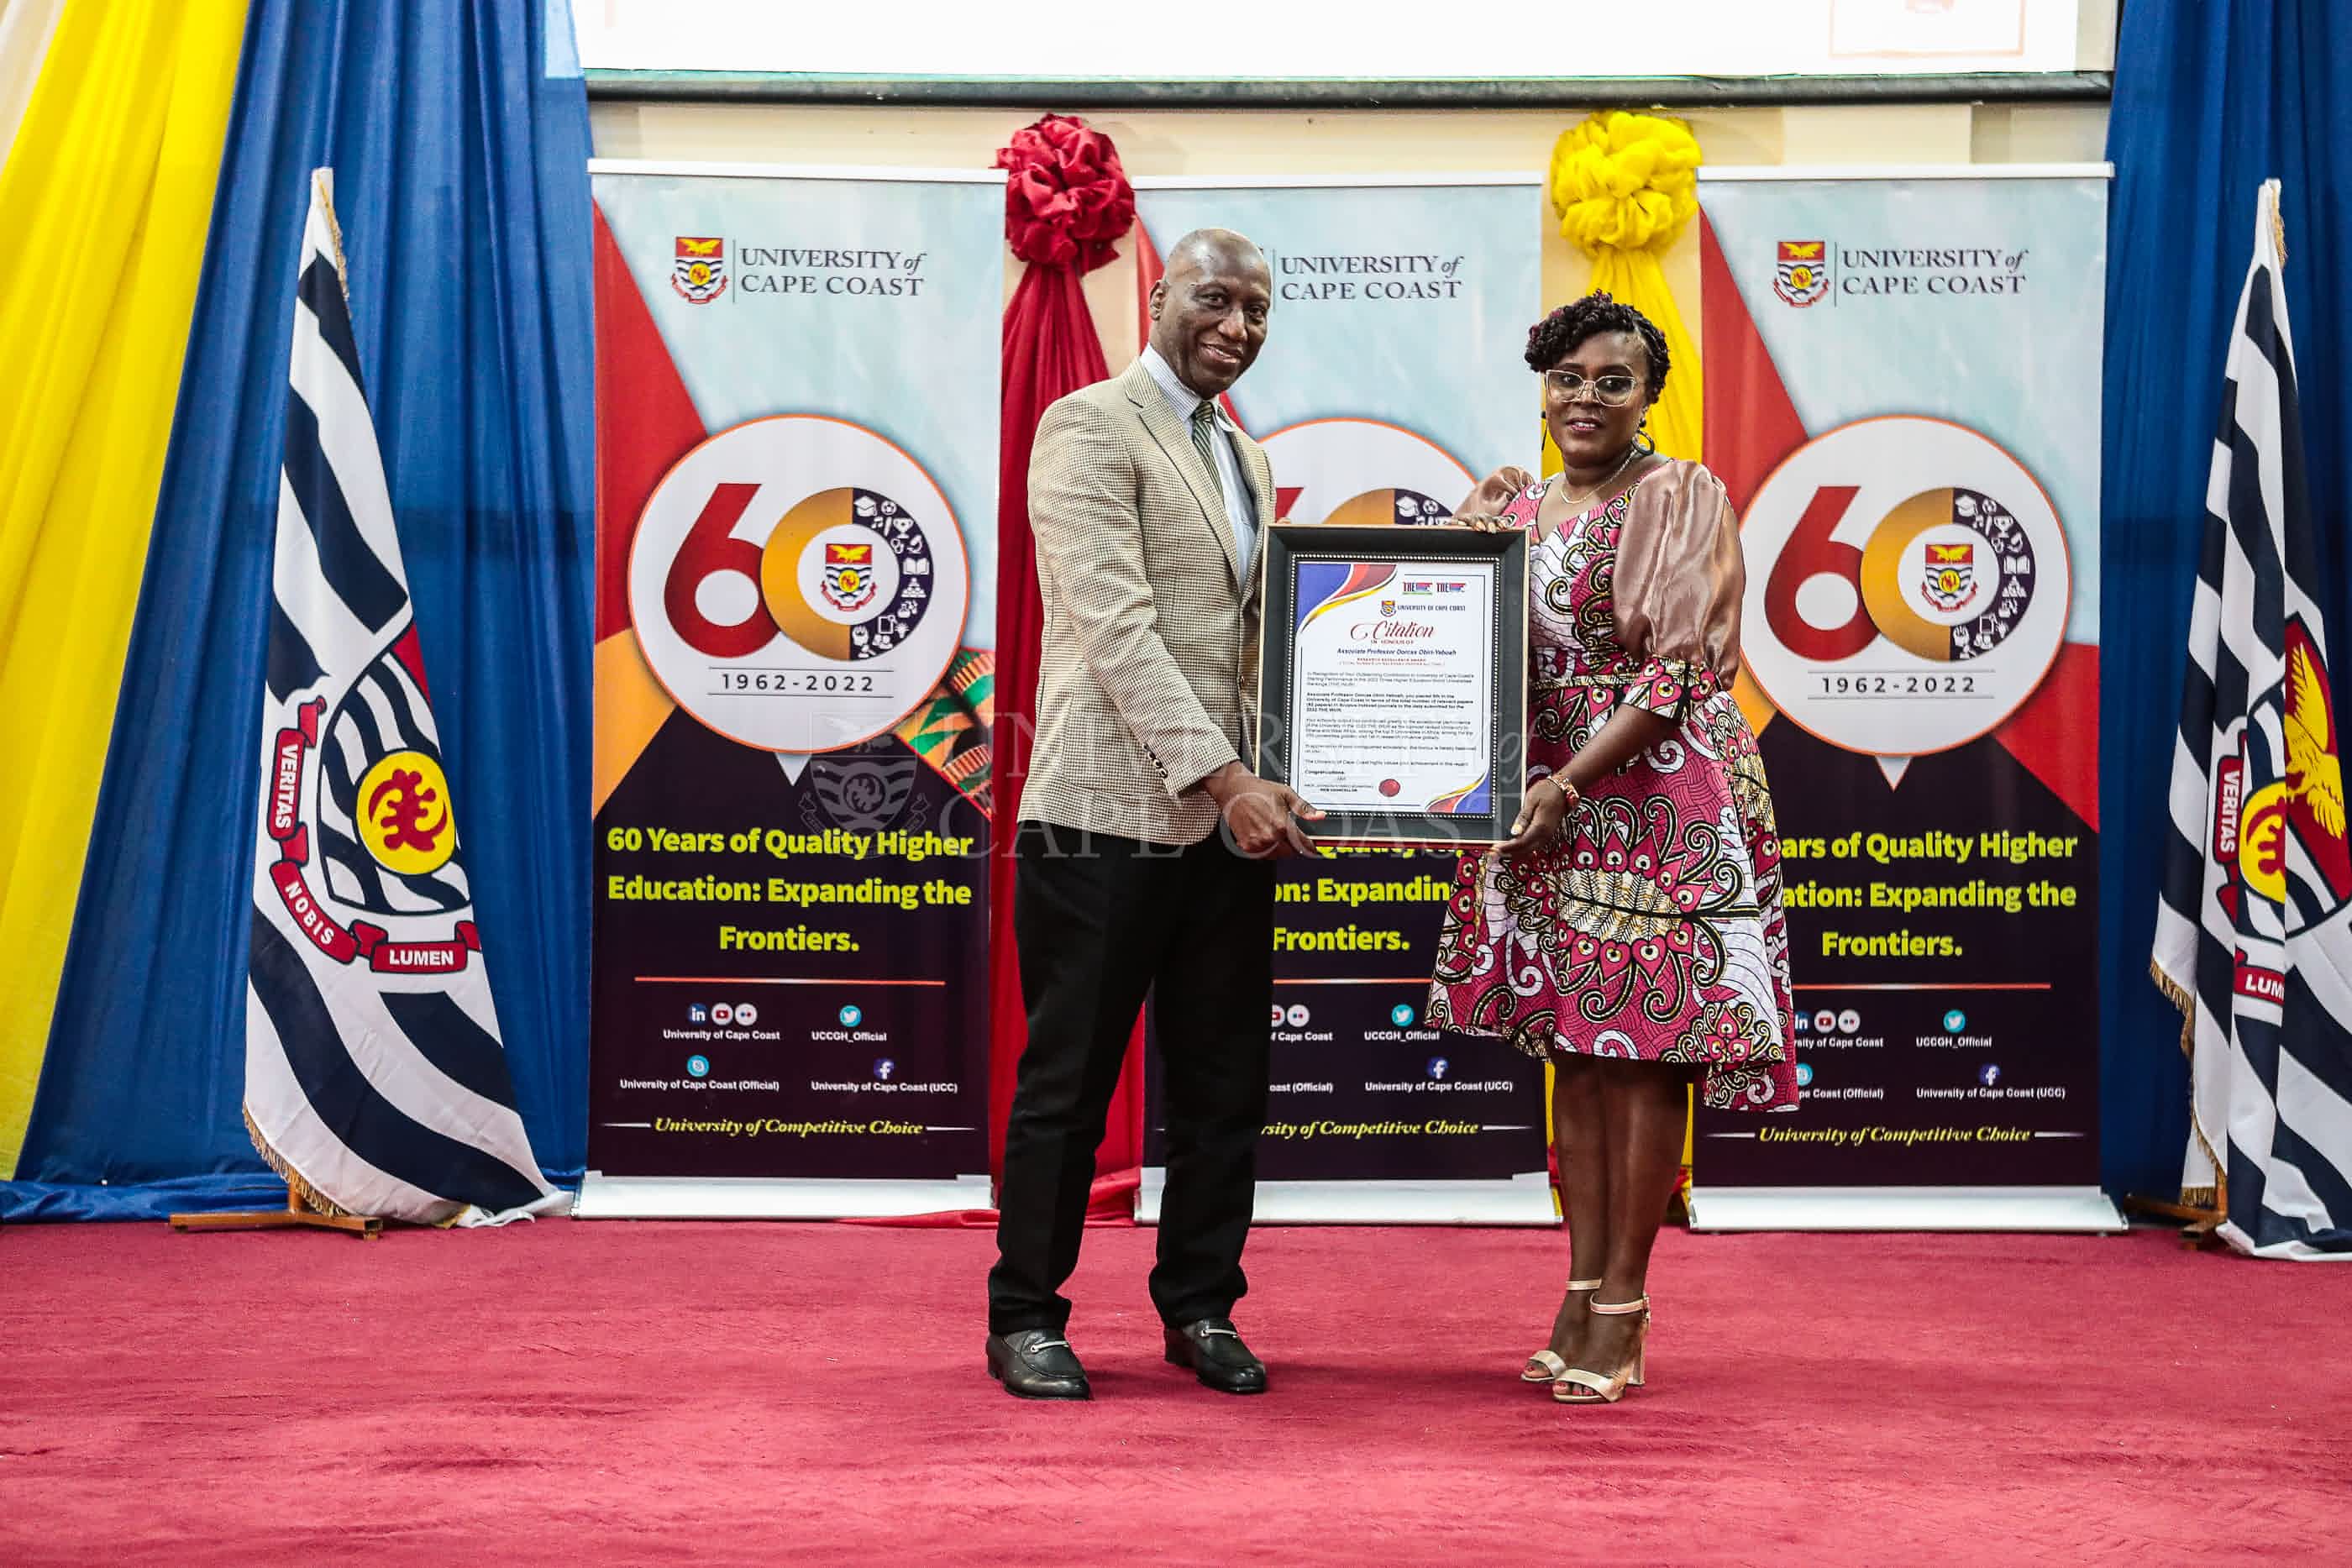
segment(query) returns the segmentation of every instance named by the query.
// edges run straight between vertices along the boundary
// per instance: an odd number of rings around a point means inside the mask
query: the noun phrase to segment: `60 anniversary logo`
[[[2039,685],[2063,641],[2071,596],[2070,563],[2061,522],[2041,485],[2013,456],[1979,432],[1936,418],[1898,416],[1863,420],[1825,433],[1784,461],[1752,499],[1743,530],[1748,573],[1742,651],[1750,674],[1778,709],[1809,732],[1847,750],[1905,758],[1950,749],[1985,734],[2009,717]]]
[[[633,544],[628,576],[631,618],[649,668],[671,697],[709,727],[745,745],[792,754],[838,749],[891,729],[931,693],[959,646],[970,591],[969,568],[959,528],[941,491],[914,458],[872,431],[829,416],[786,414],[752,420],[708,438],[677,462],[646,501]]]

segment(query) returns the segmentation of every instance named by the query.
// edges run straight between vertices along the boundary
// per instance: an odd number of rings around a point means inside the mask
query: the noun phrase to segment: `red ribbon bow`
[[[1092,271],[1116,257],[1115,241],[1125,235],[1134,220],[1134,196],[1110,138],[1073,117],[1048,115],[1017,132],[997,156],[994,166],[1007,170],[1007,237],[1014,255],[1034,265]]]

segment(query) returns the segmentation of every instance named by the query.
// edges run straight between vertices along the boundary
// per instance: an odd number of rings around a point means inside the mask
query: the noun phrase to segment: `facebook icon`
[[[1431,1059],[1427,1065],[1427,1075],[1433,1081],[1444,1081],[1450,1070],[1450,1061],[1443,1056]]]

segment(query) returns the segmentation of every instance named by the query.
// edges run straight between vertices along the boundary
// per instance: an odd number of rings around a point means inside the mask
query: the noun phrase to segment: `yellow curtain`
[[[1658,450],[1671,456],[1700,459],[1704,383],[1699,356],[1664,277],[1659,257],[1678,239],[1697,210],[1696,172],[1703,159],[1699,144],[1680,120],[1622,110],[1593,113],[1557,139],[1547,181],[1562,235],[1593,257],[1588,291],[1602,290],[1639,310],[1662,329],[1673,367],[1666,389],[1649,417],[1649,433]],[[1687,1196],[1695,1145],[1687,1112],[1681,1195]],[[1543,437],[1543,472],[1556,473],[1562,462],[1547,429]],[[1546,1067],[1547,1134],[1550,1135],[1551,1069]]]
[[[170,431],[236,74],[246,0],[178,0],[160,5],[67,0],[0,176],[0,332],[9,363],[0,381],[0,1179],[14,1176],[40,1069],[75,904]],[[153,715],[160,733],[192,716]]]
[[[1602,290],[1642,311],[1664,333],[1673,370],[1666,390],[1650,417],[1649,431],[1660,452],[1696,460],[1701,456],[1703,380],[1698,356],[1664,277],[1658,257],[1681,235],[1696,211],[1696,171],[1702,159],[1699,145],[1681,120],[1644,114],[1609,110],[1593,114],[1558,138],[1548,175],[1550,195],[1563,234],[1594,260],[1588,289]],[[1546,434],[1545,472],[1556,472],[1559,458]]]

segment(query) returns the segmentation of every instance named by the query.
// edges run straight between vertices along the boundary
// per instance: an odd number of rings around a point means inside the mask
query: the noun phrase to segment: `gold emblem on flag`
[[[368,852],[387,869],[403,875],[428,874],[446,863],[455,852],[456,841],[446,779],[439,765],[429,756],[417,750],[400,750],[378,759],[363,777],[359,791],[357,826]]]
[[[2347,824],[2341,763],[2335,744],[2328,683],[2311,645],[2298,642],[2288,657],[2284,698],[2284,729],[2289,762],[2288,789],[2308,807],[2315,825],[2329,838],[2343,840]]]
[[[2332,691],[2325,660],[2300,619],[2293,619],[2285,629],[2284,675],[2280,695],[2286,773],[2248,794],[2238,818],[2233,867],[2238,883],[2273,904],[2287,904],[2290,847],[2298,845],[2314,877],[2305,883],[2310,892],[2332,896],[2334,908],[2352,900],[2352,842],[2347,841],[2344,780],[2333,716]],[[2235,768],[2222,768],[2223,788],[2217,791],[2215,845],[2221,847],[2233,784],[2246,770],[2242,759]],[[2234,920],[2238,913],[2234,887],[2220,889],[2224,907]]]

